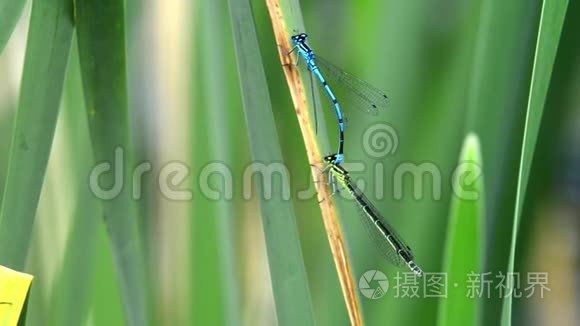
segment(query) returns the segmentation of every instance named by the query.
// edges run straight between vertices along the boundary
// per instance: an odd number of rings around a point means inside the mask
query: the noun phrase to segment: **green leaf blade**
[[[568,5],[568,0],[544,0],[541,15],[538,32],[534,62],[527,107],[519,171],[511,240],[507,270],[508,275],[514,272],[515,259],[519,226],[528,183],[529,175],[544,108],[561,34]],[[501,325],[510,325],[512,320],[512,296],[507,296],[503,298]],[[507,291],[511,291],[513,284],[509,284]]]
[[[25,261],[31,239],[36,211],[54,134],[74,28],[72,18],[72,3],[67,0],[36,0],[33,5],[23,73],[19,104],[14,125],[8,170],[0,215],[0,264],[20,270],[24,268]]]
[[[0,0],[0,53],[2,53],[6,44],[10,37],[17,23],[21,16],[24,7],[26,3],[26,0]]]
[[[234,155],[235,141],[248,141],[241,135],[247,135],[243,123],[242,108],[235,66],[235,55],[232,42],[215,42],[216,39],[232,40],[227,1],[211,1],[196,4],[193,49],[195,61],[193,67],[195,76],[192,87],[194,116],[192,122],[192,131],[194,171],[200,171],[216,162],[225,163],[233,171],[237,171],[237,166],[243,166],[247,161],[244,156]],[[220,199],[210,198],[206,195],[195,196],[192,212],[192,280],[192,305],[191,314],[193,324],[237,324],[241,317],[243,305],[240,294],[243,290],[238,281],[242,273],[238,267],[243,260],[238,257],[236,250],[242,235],[239,231],[240,220],[232,217],[240,217],[239,205],[235,196],[230,198],[224,193]],[[218,181],[215,189],[223,189]],[[215,216],[209,220],[201,216]]]
[[[130,126],[128,116],[128,103],[126,65],[124,1],[110,0],[100,1],[80,0],[76,2],[76,20],[78,31],[78,42],[84,93],[95,164],[107,162],[116,169],[99,175],[101,189],[117,186],[120,181],[123,185],[113,199],[102,199],[104,218],[112,248],[116,273],[126,319],[129,325],[148,325],[150,318],[146,265],[142,250],[135,204],[132,199],[133,156],[133,147],[130,138]],[[117,173],[121,173],[121,180],[117,180]]]
[[[53,286],[48,303],[53,325],[81,325],[88,319],[93,303],[91,299],[92,288],[91,283],[101,283],[95,274],[97,247],[97,229],[104,227],[99,223],[102,212],[102,208],[99,201],[91,193],[86,184],[87,180],[86,175],[91,168],[93,163],[82,89],[78,53],[73,45],[65,86],[60,120],[66,126],[61,130],[66,130],[67,147],[70,157],[76,157],[69,172],[77,196],[74,198],[71,224],[62,264],[53,282]]]
[[[258,181],[257,192],[260,197],[260,205],[262,217],[278,323],[280,325],[314,325],[314,319],[312,306],[294,212],[291,202],[283,199],[282,183],[276,182],[271,183],[272,194],[270,199],[264,198],[262,185]],[[266,78],[259,50],[259,46],[255,29],[254,20],[249,1],[229,0],[229,4],[242,94],[253,162],[257,162],[277,164],[283,160],[277,131],[275,125]]]
[[[477,325],[481,300],[476,297],[469,298],[465,290],[469,288],[468,279],[470,274],[477,274],[482,272],[484,231],[484,211],[485,203],[483,195],[482,159],[479,138],[474,134],[469,134],[465,139],[454,181],[454,194],[452,198],[448,227],[443,268],[442,272],[446,274],[447,296],[439,300],[438,325],[442,326],[465,325]]]

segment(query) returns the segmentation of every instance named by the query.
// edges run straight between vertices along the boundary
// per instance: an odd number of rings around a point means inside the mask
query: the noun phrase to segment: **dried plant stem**
[[[269,13],[272,22],[281,60],[290,91],[306,149],[308,160],[311,166],[311,172],[314,178],[320,178],[320,172],[322,168],[322,156],[314,133],[313,122],[310,115],[307,98],[303,81],[300,77],[298,70],[293,66],[290,58],[287,54],[290,48],[289,39],[290,34],[287,29],[279,0],[266,0]],[[362,325],[362,319],[356,294],[356,290],[348,258],[344,241],[338,220],[336,210],[330,195],[329,189],[324,182],[316,182],[315,186],[318,194],[318,198],[323,220],[345,301],[350,320],[352,325]]]

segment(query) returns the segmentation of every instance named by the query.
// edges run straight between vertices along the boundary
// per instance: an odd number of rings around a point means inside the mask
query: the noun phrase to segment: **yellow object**
[[[22,273],[0,266],[0,326],[14,326],[18,323],[33,277],[32,275]]]

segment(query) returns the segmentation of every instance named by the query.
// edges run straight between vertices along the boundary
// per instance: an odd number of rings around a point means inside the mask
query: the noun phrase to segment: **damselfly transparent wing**
[[[322,57],[317,55],[315,61],[322,74],[327,80],[328,84],[335,93],[339,102],[343,106],[350,105],[364,112],[375,116],[379,111],[387,108],[389,103],[389,98],[384,92],[361,79],[346,72]]]
[[[392,249],[404,251],[408,253],[409,258],[413,259],[414,256],[410,247],[403,239],[400,235],[390,223],[386,221],[385,216],[381,215],[377,208],[373,205],[363,193],[358,190],[360,192],[359,196],[365,201],[368,208],[374,215],[378,217],[378,219],[382,225],[385,229],[386,235],[391,237],[395,247]]]
[[[318,134],[318,117],[317,119],[318,113],[316,91],[316,89],[314,85],[314,77],[312,72],[308,71],[309,75],[310,87],[311,96],[313,108],[313,113],[315,128],[315,133]]]
[[[335,177],[341,181],[343,187],[348,188],[349,184],[354,192],[350,194],[357,198],[365,204],[362,204],[357,202],[358,214],[364,226],[379,252],[385,259],[394,265],[400,267],[405,267],[406,263],[398,253],[398,250],[405,250],[412,259],[413,256],[410,248],[396,232],[392,226],[381,217],[380,221],[383,225],[388,235],[391,235],[392,244],[387,238],[374,223],[371,217],[363,208],[365,206],[377,217],[381,216],[378,211],[350,178],[343,178]]]
[[[398,267],[404,267],[405,263],[401,257],[398,254],[395,249],[391,244],[384,236],[372,221],[368,215],[363,211],[362,207],[358,206],[358,214],[367,232],[374,243],[374,245],[381,256],[389,262]]]

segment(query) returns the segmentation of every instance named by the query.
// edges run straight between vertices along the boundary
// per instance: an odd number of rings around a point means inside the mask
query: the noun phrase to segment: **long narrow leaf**
[[[568,5],[568,0],[544,0],[540,21],[531,83],[527,111],[518,179],[517,192],[508,265],[507,270],[507,276],[514,272],[515,258],[519,224],[527,187],[532,160],[550,82],[564,20]],[[505,296],[503,300],[502,325],[510,325],[512,319],[511,315],[512,309],[512,296]],[[509,287],[514,287],[513,282],[508,282]],[[507,293],[512,293],[512,289],[507,289]]]
[[[58,325],[81,325],[87,320],[91,306],[90,298],[91,282],[94,272],[97,236],[96,228],[100,227],[99,223],[102,210],[100,203],[90,192],[86,184],[86,174],[90,169],[93,162],[86,116],[84,109],[78,52],[73,47],[63,97],[63,108],[61,112],[66,134],[67,148],[70,152],[70,157],[76,157],[69,172],[70,177],[76,187],[76,194],[70,229],[63,262],[54,282],[49,303],[53,324]]]
[[[21,16],[26,0],[0,0],[0,52],[1,54],[5,46],[13,31],[16,24]]]
[[[230,19],[227,9],[227,1],[202,1],[197,4],[194,49],[196,56],[194,88],[195,110],[193,139],[195,146],[194,152],[195,170],[200,170],[210,162],[227,162],[231,169],[240,159],[231,155],[232,144],[235,140],[239,122],[231,123],[235,114],[232,109],[241,107],[235,69],[233,45],[229,42],[215,42],[216,39],[231,39]],[[203,196],[196,198],[193,210],[192,234],[193,304],[192,316],[194,324],[236,324],[240,319],[239,285],[237,281],[239,261],[235,253],[237,232],[234,232],[237,224],[231,217],[240,215],[234,209],[235,202],[226,198],[215,200]],[[216,216],[208,220],[203,216]],[[207,253],[216,252],[212,256]]]
[[[482,298],[471,297],[465,292],[469,285],[469,274],[482,273],[484,228],[484,206],[482,167],[482,162],[479,139],[475,134],[469,134],[465,140],[454,182],[454,195],[451,202],[451,209],[449,218],[443,270],[447,277],[448,292],[446,297],[440,299],[439,306],[438,325],[442,326],[465,325],[477,325],[478,312]]]
[[[108,162],[117,169],[100,175],[99,182],[101,189],[114,189],[122,183],[119,191],[103,198],[104,217],[112,247],[117,276],[127,321],[131,325],[147,325],[149,321],[148,297],[146,269],[140,243],[134,204],[131,198],[132,188],[132,150],[129,133],[125,52],[124,1],[112,0],[99,1],[79,0],[76,4],[76,20],[78,31],[78,41],[84,92],[95,163]]]
[[[487,235],[486,270],[493,273],[505,273],[509,252],[511,221],[516,193],[516,182],[519,154],[524,123],[527,89],[531,75],[532,58],[534,47],[532,40],[536,35],[541,0],[519,1],[483,0],[478,11],[479,27],[474,42],[474,50],[467,90],[467,131],[477,133],[481,139],[482,154],[486,159],[485,183],[486,187],[486,213]],[[499,324],[502,301],[496,295],[484,301],[483,325]]]
[[[279,325],[314,325],[314,319],[308,285],[292,203],[283,199],[282,183],[272,182],[272,195],[269,200],[260,195],[260,204],[273,289],[278,321]],[[254,24],[254,20],[249,0],[228,0],[229,4],[236,50],[239,74],[252,155],[254,162],[275,163],[283,160],[272,111],[266,78],[259,51],[259,47]],[[263,194],[264,186],[257,182],[258,195]]]
[[[73,32],[72,3],[68,0],[36,0],[33,5],[22,82],[19,107],[16,115],[11,146],[8,171],[0,215],[0,264],[22,271],[30,243],[36,210],[53,138]]]

